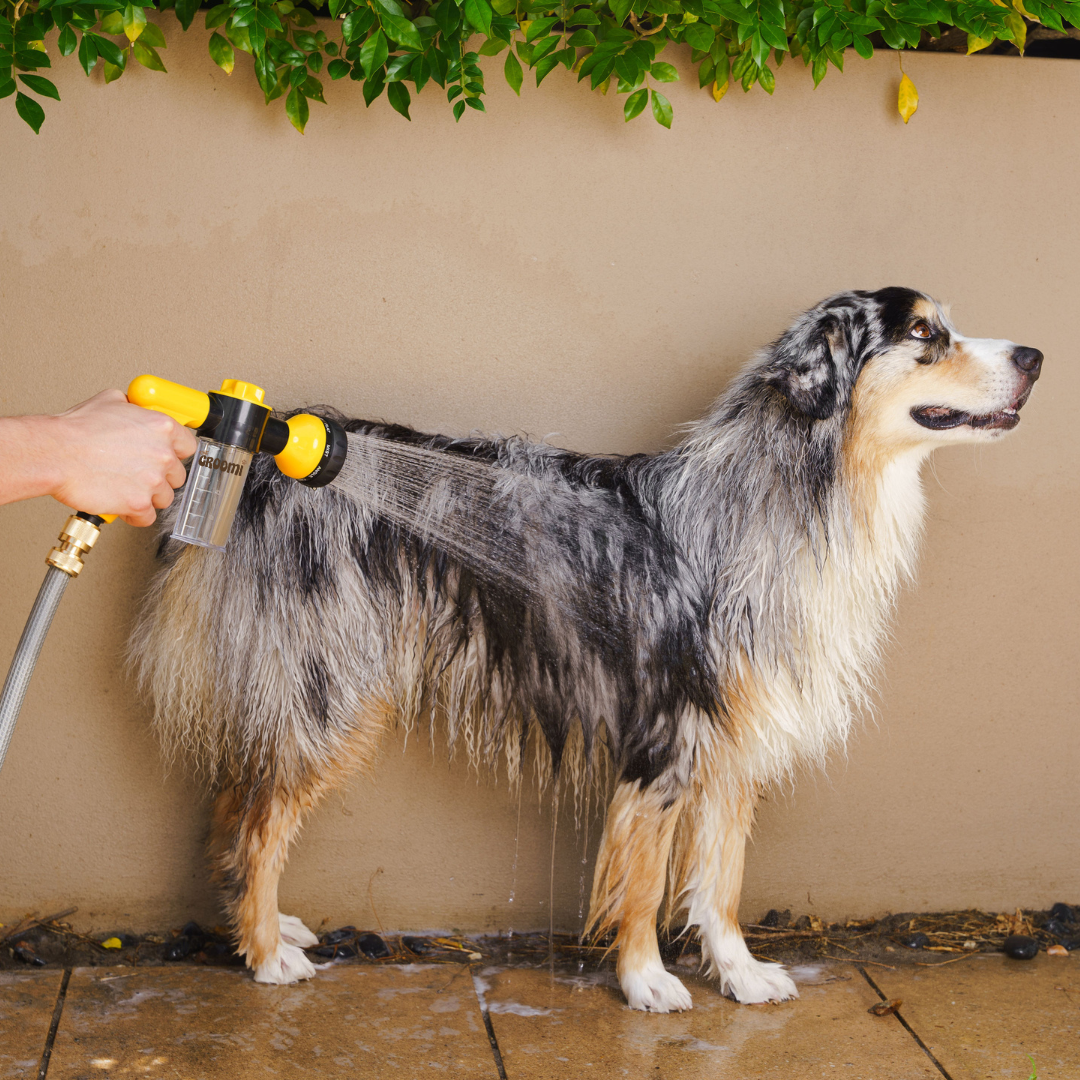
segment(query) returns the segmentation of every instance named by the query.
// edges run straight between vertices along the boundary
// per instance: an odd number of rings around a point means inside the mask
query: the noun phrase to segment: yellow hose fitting
[[[92,548],[100,533],[99,527],[82,517],[73,514],[67,521],[59,536],[59,544],[51,550],[46,559],[47,563],[72,577],[76,577],[84,567],[83,556]]]

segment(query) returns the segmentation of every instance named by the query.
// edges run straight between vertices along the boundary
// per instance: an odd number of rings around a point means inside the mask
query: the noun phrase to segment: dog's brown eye
[[[915,323],[910,332],[911,336],[920,339],[929,339],[932,335],[932,331],[929,325],[923,321]]]

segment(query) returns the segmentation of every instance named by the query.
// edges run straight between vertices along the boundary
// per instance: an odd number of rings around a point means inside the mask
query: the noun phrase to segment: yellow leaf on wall
[[[967,41],[968,43],[967,56],[986,48],[993,43],[994,39],[990,38],[986,39],[978,37],[972,34],[968,34]]]
[[[1026,24],[1020,14],[1015,11],[1010,11],[1006,17],[1006,23],[1013,34],[1013,41],[1022,56],[1026,43]]]
[[[729,82],[727,79],[723,85],[719,85],[716,81],[714,81],[711,88],[712,96],[716,102],[720,102],[727,92],[729,86]]]
[[[918,93],[914,84],[906,74],[902,74],[898,96],[898,109],[906,125],[917,109],[919,101]]]
[[[120,939],[116,937],[110,937],[101,943],[102,947],[108,949],[118,949],[122,948],[122,943]]]

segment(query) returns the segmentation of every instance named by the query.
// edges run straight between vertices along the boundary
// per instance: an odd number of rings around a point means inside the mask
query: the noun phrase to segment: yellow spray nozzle
[[[286,422],[289,430],[288,443],[275,457],[275,462],[281,472],[285,475],[298,480],[306,478],[315,470],[322,460],[327,440],[327,429],[321,418],[310,414],[299,414],[292,417]]]
[[[201,427],[210,412],[210,400],[207,394],[189,387],[150,375],[141,375],[132,381],[127,390],[128,400],[134,404],[166,414],[184,426],[195,428]]]

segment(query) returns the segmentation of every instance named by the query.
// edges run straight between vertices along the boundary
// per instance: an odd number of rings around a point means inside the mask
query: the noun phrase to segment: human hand
[[[0,503],[47,493],[71,508],[97,514],[116,514],[132,525],[143,526],[154,523],[156,510],[169,506],[186,476],[181,460],[192,455],[197,445],[194,434],[166,415],[130,404],[120,390],[107,390],[57,416],[10,417],[0,421],[0,454],[6,481],[0,481]]]

